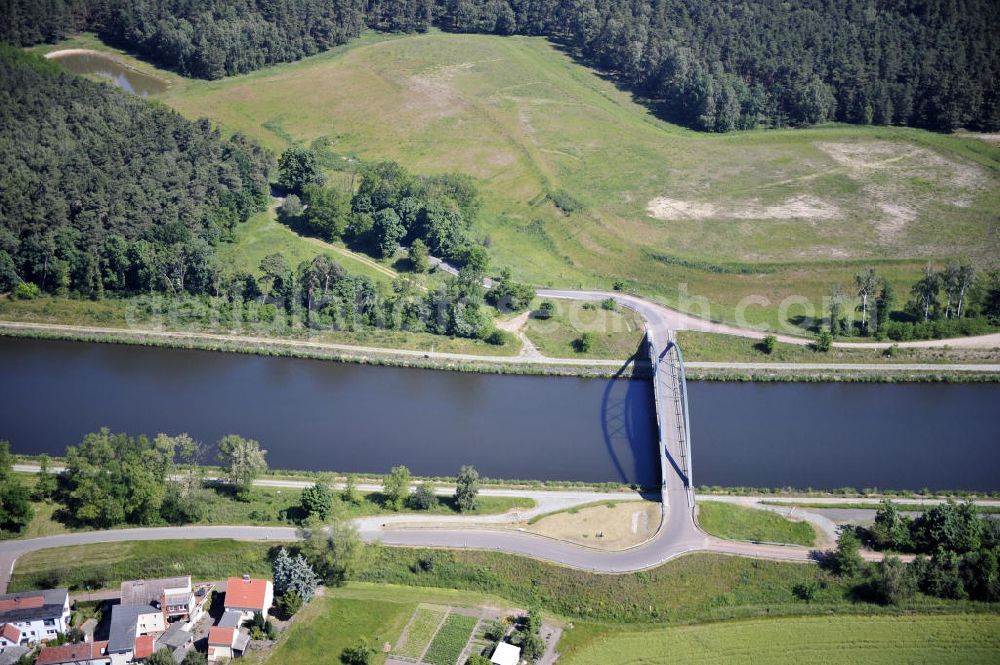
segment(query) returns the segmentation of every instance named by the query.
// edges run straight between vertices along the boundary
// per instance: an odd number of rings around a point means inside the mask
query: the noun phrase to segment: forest
[[[307,56],[356,37],[365,26],[386,31],[423,31],[432,25],[454,32],[539,35],[551,37],[581,59],[608,72],[667,119],[700,130],[720,132],[749,128],[809,125],[829,120],[860,124],[908,125],[946,131],[961,127],[992,131],[1000,127],[1000,51],[994,44],[1000,29],[1000,4],[990,0],[865,0],[780,2],[776,0],[438,0],[238,0],[54,0],[42,3],[25,0],[4,0],[0,40],[21,45],[55,41],[83,29],[95,30],[105,39],[186,75],[213,79]]]
[[[99,297],[105,292],[207,293],[216,290],[220,271],[214,259],[213,246],[230,236],[235,226],[266,205],[273,156],[238,134],[225,141],[207,120],[188,121],[179,114],[116,89],[65,73],[55,64],[9,47],[0,52],[0,160],[7,169],[0,191],[0,291],[28,282],[47,292],[64,295],[72,291],[88,297]]]

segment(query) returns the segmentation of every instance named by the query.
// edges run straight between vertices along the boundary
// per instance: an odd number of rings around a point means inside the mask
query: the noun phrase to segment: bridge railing
[[[681,350],[674,340],[669,341],[662,356],[651,339],[649,346],[650,356],[653,372],[654,392],[658,427],[662,477],[665,489],[668,470],[666,458],[667,452],[667,434],[663,429],[667,419],[664,409],[671,408],[674,412],[676,427],[676,436],[679,444],[680,465],[683,471],[689,507],[694,507],[694,501],[691,459],[691,447],[689,415],[685,375]],[[667,381],[669,389],[663,391],[661,381]],[[668,392],[669,396],[662,394]]]

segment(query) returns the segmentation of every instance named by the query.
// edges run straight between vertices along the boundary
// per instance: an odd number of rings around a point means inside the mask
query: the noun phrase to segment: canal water
[[[118,87],[138,96],[145,97],[163,92],[166,88],[166,83],[159,78],[135,70],[125,66],[113,58],[96,53],[72,51],[65,54],[51,56],[51,59],[67,70],[76,74],[85,75],[95,75],[109,80]]]
[[[0,338],[0,438],[9,439],[15,452],[61,454],[85,433],[103,426],[132,433],[185,432],[208,444],[231,432],[260,440],[274,468],[378,473],[402,463],[419,475],[453,475],[461,464],[474,464],[484,476],[503,478],[658,483],[652,390],[649,381],[637,381],[491,375],[368,366],[324,361],[118,345]],[[695,483],[712,485],[911,488],[1000,490],[1000,386],[975,384],[759,384],[693,383],[689,385]]]

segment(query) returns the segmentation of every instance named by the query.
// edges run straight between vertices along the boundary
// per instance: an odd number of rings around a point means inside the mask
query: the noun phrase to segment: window
[[[47,626],[54,626],[55,624],[55,619],[45,619],[44,621],[44,625]]]

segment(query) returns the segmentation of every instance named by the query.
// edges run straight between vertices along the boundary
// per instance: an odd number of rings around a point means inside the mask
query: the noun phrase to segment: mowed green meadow
[[[857,269],[871,263],[896,282],[904,295],[926,261],[966,256],[986,267],[1000,254],[995,215],[1000,206],[1000,148],[969,136],[947,136],[903,128],[839,126],[713,135],[689,131],[662,121],[597,72],[579,64],[552,42],[541,38],[432,33],[399,37],[369,34],[354,43],[312,58],[214,82],[193,81],[167,74],[173,85],[160,99],[190,117],[207,116],[229,131],[243,131],[276,150],[325,137],[334,152],[370,160],[396,159],[418,174],[460,170],[478,178],[485,204],[477,232],[489,240],[495,264],[512,266],[519,277],[539,285],[605,287],[619,277],[640,293],[704,314],[688,296],[704,296],[712,303],[710,317],[733,320],[740,300],[752,295],[767,299],[750,307],[746,318],[773,326],[808,312],[798,305],[782,311],[779,305],[788,296],[805,296],[817,307],[834,282],[850,283]],[[567,193],[577,209],[564,213],[546,195]]]
[[[1000,657],[1000,616],[969,614],[965,615],[866,616],[839,616],[769,619],[740,622],[729,622],[657,629],[639,632],[613,632],[590,635],[582,645],[570,630],[572,650],[559,660],[569,665],[668,665],[674,663],[688,665],[744,665],[748,664],[787,665],[818,663],[825,665],[896,665],[900,664],[959,665],[994,664]]]

